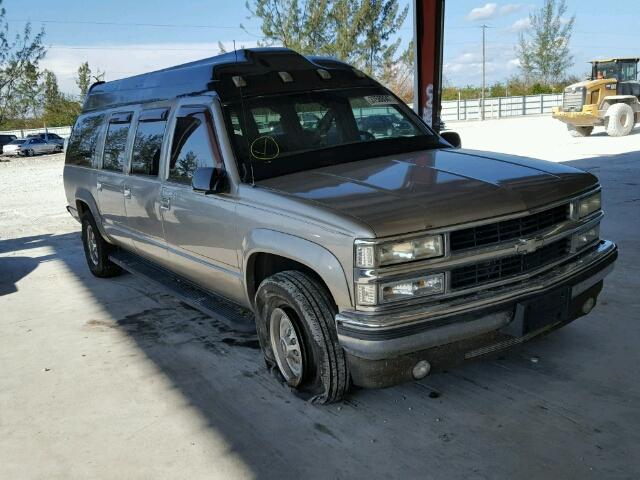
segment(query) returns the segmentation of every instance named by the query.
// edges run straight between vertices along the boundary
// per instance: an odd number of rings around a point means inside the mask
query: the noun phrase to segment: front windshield
[[[357,88],[353,89],[318,91],[247,99],[225,105],[225,115],[241,172],[246,181],[252,177],[256,180],[382,155],[406,152],[438,146],[438,138],[404,105],[386,91],[376,88]]]

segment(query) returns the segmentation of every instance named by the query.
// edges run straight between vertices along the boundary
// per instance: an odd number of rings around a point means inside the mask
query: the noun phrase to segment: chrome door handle
[[[130,188],[125,186],[123,189],[123,192],[124,198],[129,199],[131,198],[131,190]]]
[[[98,181],[96,185],[96,187],[98,191],[102,191],[103,186],[101,182]]]

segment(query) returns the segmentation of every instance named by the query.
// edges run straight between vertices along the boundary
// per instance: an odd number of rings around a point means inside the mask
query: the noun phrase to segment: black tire
[[[627,136],[632,130],[635,123],[635,115],[632,107],[624,103],[618,103],[611,105],[607,111],[606,128],[607,134],[612,137]]]
[[[34,154],[33,150],[30,149],[26,149],[28,150],[25,150],[25,156],[30,157],[34,155]]]
[[[257,326],[260,343],[268,366],[279,373],[300,396],[313,402],[322,404],[340,401],[348,391],[350,383],[349,371],[344,352],[339,344],[335,324],[336,309],[325,287],[308,275],[298,271],[285,271],[273,275],[261,283],[256,294]],[[302,337],[302,377],[296,381],[288,380],[277,362],[270,335],[272,314],[279,310],[285,311],[295,328],[296,334]]]
[[[592,126],[580,126],[576,127],[571,125],[567,125],[570,135],[574,137],[586,137],[590,136],[593,131],[594,127]]]
[[[87,211],[82,218],[82,239],[85,255],[89,269],[94,276],[102,278],[112,277],[121,274],[123,269],[109,260],[109,254],[113,251],[115,247],[104,240],[91,213]],[[93,253],[90,244],[92,235],[95,240],[95,249]]]

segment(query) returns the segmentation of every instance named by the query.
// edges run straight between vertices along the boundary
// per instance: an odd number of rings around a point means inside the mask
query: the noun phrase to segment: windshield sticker
[[[258,160],[271,160],[276,158],[279,156],[280,150],[278,143],[270,136],[260,136],[251,143],[250,148],[251,155]]]
[[[386,105],[394,105],[398,103],[394,97],[390,95],[372,95],[368,96],[364,96],[364,98],[369,104],[373,106]]]

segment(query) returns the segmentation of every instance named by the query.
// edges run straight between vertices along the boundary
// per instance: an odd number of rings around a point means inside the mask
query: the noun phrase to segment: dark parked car
[[[285,48],[243,50],[131,78],[96,84],[90,89],[68,145],[63,179],[70,213],[81,222],[85,256],[91,273],[101,278],[117,275],[124,268],[172,291],[183,301],[239,329],[256,332],[267,364],[304,397],[320,402],[338,401],[352,385],[382,387],[418,378],[458,363],[500,351],[547,333],[591,312],[617,257],[617,245],[600,237],[601,189],[596,176],[567,165],[496,153],[464,150],[452,131],[439,135],[388,89],[351,66],[333,59],[303,56]],[[301,126],[301,112],[322,112],[314,126]],[[381,136],[359,129],[369,126]]]
[[[49,144],[57,145],[59,150],[63,150],[65,139],[54,133],[44,132],[40,133],[32,134],[27,135],[27,138],[39,138]]]
[[[405,119],[392,114],[381,114],[379,115],[369,115],[357,120],[359,130],[365,132],[372,134],[376,138],[384,137],[403,136],[409,136],[414,135],[415,131],[411,124]]]
[[[3,146],[8,144],[13,141],[17,139],[17,136],[15,135],[4,134],[0,134],[0,150],[1,152]]]

